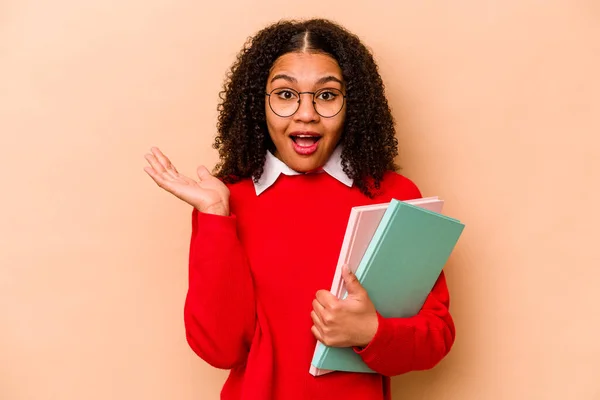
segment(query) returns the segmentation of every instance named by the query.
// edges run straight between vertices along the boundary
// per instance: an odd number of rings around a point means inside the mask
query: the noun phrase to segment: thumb
[[[211,177],[213,177],[205,166],[202,165],[197,168],[197,174],[200,180],[207,179]]]
[[[351,271],[347,264],[345,264],[342,269],[342,276],[347,290],[349,295],[356,294],[360,294],[363,289],[355,274]]]

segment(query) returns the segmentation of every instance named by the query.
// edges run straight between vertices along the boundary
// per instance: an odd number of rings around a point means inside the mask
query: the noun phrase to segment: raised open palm
[[[144,155],[150,166],[143,168],[156,183],[160,187],[193,206],[202,212],[220,215],[229,215],[229,190],[224,183],[214,176],[203,166],[198,167],[197,171],[198,177],[197,181],[179,173],[175,167],[167,157],[157,148],[153,146],[151,153]]]

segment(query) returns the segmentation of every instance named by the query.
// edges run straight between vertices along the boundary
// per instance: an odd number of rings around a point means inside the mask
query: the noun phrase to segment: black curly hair
[[[373,189],[379,189],[384,173],[389,170],[397,170],[394,160],[398,153],[398,142],[395,136],[394,121],[384,91],[383,83],[372,55],[358,37],[336,23],[325,19],[313,19],[306,21],[280,21],[261,30],[255,36],[248,39],[228,73],[221,92],[217,127],[218,131],[213,147],[218,150],[220,159],[215,168],[215,176],[229,183],[248,177],[258,180],[262,174],[267,150],[274,151],[274,145],[267,130],[265,110],[265,90],[271,67],[278,58],[286,53],[304,51],[326,54],[334,58],[340,66],[345,84],[347,97],[346,116],[340,141],[343,146],[341,157],[343,169],[362,193],[371,197]]]

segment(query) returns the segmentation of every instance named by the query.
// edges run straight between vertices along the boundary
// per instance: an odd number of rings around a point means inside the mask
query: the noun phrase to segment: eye
[[[335,91],[331,90],[325,90],[318,93],[317,99],[325,101],[332,101],[336,99],[339,95],[340,94]]]
[[[297,94],[293,91],[289,89],[280,89],[282,90],[277,90],[276,89],[275,94],[279,99],[284,100],[293,100],[297,98]]]

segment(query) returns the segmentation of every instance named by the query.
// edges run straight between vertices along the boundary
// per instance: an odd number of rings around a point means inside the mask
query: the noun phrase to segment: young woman
[[[311,20],[303,22],[284,21],[265,28],[248,42],[239,55],[223,88],[215,147],[221,159],[212,174],[203,166],[199,167],[196,181],[179,173],[167,157],[155,147],[146,157],[150,165],[144,169],[160,187],[193,206],[189,267],[189,288],[183,313],[189,346],[208,364],[231,371],[220,395],[223,400],[366,399],[391,399],[389,377],[411,371],[432,368],[447,354],[454,342],[455,330],[449,311],[449,296],[443,272],[418,315],[410,318],[383,318],[377,311],[363,287],[347,269],[343,273],[350,295],[340,301],[329,292],[351,207],[421,197],[419,190],[410,180],[397,173],[394,161],[397,151],[394,126],[381,78],[371,54],[356,36],[328,20]],[[336,372],[314,378],[308,371],[317,339],[328,346],[352,347],[376,374]]]

